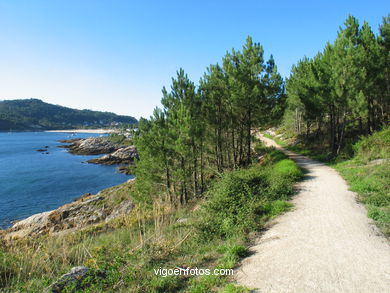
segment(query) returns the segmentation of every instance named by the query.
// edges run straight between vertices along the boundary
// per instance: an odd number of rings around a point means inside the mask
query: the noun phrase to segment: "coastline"
[[[132,177],[122,183],[109,187],[103,189],[93,194],[89,193],[83,194],[74,199],[55,208],[50,210],[46,210],[42,212],[32,214],[26,217],[18,219],[12,221],[10,226],[5,228],[0,228],[0,240],[11,240],[24,239],[49,234],[70,232],[103,222],[107,222],[112,219],[116,218],[129,212],[134,208],[133,200],[125,198],[121,195],[118,197],[119,203],[111,200],[113,190],[120,191],[127,190],[135,181],[135,177],[131,175]],[[105,203],[101,206],[93,203],[100,202]]]
[[[67,130],[47,130],[43,132],[65,133],[86,133],[103,134],[108,134],[117,132],[117,130],[113,129],[71,129]]]
[[[127,182],[134,176],[125,172],[119,172],[117,167],[108,176],[115,173],[120,173],[124,175],[124,180],[113,180],[114,183],[95,189],[94,188],[83,191],[78,192],[74,196],[64,203],[60,203],[56,205],[41,212],[39,211],[30,211],[22,216],[10,216],[4,217],[4,221],[0,216],[0,232],[2,232],[11,229],[16,223],[27,219],[35,215],[47,212],[52,212],[56,210],[66,204],[73,203],[74,199],[79,197],[87,193],[97,194],[108,188],[120,185]],[[88,139],[91,138],[88,133],[102,134],[107,133],[112,133],[117,130],[111,129],[75,129],[73,130],[57,130],[39,131],[43,134],[48,132],[59,133],[73,132],[80,133],[87,133]],[[50,141],[41,142],[41,136],[37,136],[37,142],[34,142],[32,146],[28,148],[27,152],[31,152],[31,154],[35,154],[36,148],[43,148],[39,145],[47,145],[48,150],[47,148],[46,151],[50,151],[50,154],[54,153],[56,148],[61,146],[59,146],[53,141],[52,145]],[[97,176],[101,174],[106,174],[103,172],[98,172],[98,174],[93,173]],[[51,141],[52,139],[50,135],[46,135],[47,138]],[[100,165],[109,165],[111,164],[106,164],[94,163]],[[68,161],[70,160],[65,158],[64,160]],[[100,139],[97,137],[91,137],[93,138]],[[85,140],[84,138],[80,138],[81,140]],[[84,155],[89,157],[89,154]],[[1,196],[4,193],[0,192]],[[131,175],[130,179],[127,177]],[[68,153],[73,156],[70,152]],[[45,152],[45,154],[50,155]],[[1,234],[0,237],[1,240]]]

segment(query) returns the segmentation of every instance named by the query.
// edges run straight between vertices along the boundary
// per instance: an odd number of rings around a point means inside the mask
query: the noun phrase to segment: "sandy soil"
[[[308,171],[305,180],[299,184],[300,191],[293,201],[295,208],[291,211],[277,218],[273,226],[258,239],[256,245],[250,249],[254,253],[244,260],[235,273],[237,283],[253,288],[257,292],[358,292],[390,292],[390,245],[384,237],[367,217],[365,208],[356,202],[356,195],[348,190],[347,184],[335,170],[321,163],[287,151],[288,155]],[[267,144],[276,146],[274,141],[261,136],[262,140]]]
[[[101,134],[112,133],[116,132],[116,130],[110,129],[72,129],[68,130],[49,130],[44,132],[50,132],[67,133],[90,133]]]

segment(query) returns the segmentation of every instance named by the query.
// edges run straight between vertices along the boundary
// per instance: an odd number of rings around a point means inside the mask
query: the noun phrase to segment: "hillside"
[[[42,130],[63,129],[70,129],[84,127],[96,128],[122,124],[133,124],[138,122],[134,117],[117,115],[113,113],[87,110],[79,110],[46,103],[38,99],[22,99],[20,100],[8,100],[0,101],[0,131]]]

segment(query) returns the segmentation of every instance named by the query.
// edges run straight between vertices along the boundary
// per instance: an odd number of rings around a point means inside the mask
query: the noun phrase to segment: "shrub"
[[[302,171],[293,161],[286,159],[284,154],[275,150],[268,155],[267,165],[256,165],[246,169],[225,173],[219,181],[213,185],[207,194],[208,201],[204,209],[198,226],[204,239],[209,239],[216,236],[228,238],[237,235],[258,229],[262,225],[263,219],[274,216],[286,210],[290,205],[280,199],[287,199],[292,194],[294,182],[302,175]]]

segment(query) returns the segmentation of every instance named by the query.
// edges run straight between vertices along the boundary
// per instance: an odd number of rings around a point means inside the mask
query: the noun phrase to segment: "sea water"
[[[127,181],[132,177],[118,172],[115,166],[89,164],[85,161],[99,156],[71,155],[66,149],[57,147],[62,144],[57,140],[98,136],[97,134],[80,134],[37,132],[13,132],[11,133],[0,133],[0,230],[9,227],[12,221],[24,218],[34,214],[54,209],[86,193],[96,193],[101,190]],[[48,147],[45,152],[36,151]]]

